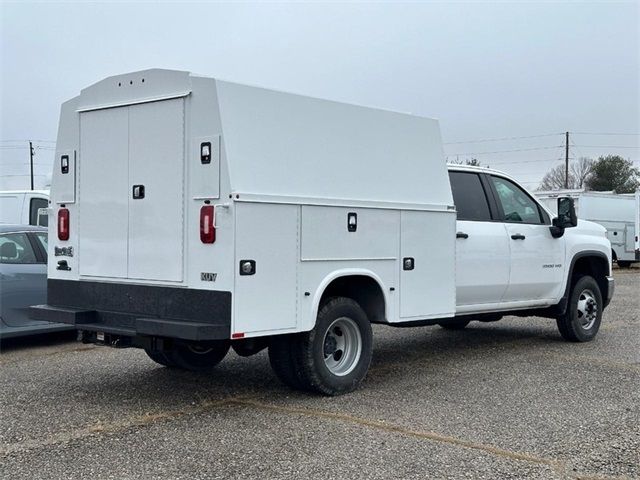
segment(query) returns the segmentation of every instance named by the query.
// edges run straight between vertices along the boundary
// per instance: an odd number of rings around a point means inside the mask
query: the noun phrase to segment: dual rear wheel
[[[197,372],[206,372],[211,370],[224,359],[230,348],[230,341],[226,340],[219,341],[184,343],[176,343],[170,349],[162,350],[157,350],[145,349],[145,351],[150,358],[157,363],[169,367],[174,367]]]
[[[298,334],[275,337],[269,348],[269,357],[272,368],[282,382],[295,389],[313,391],[330,396],[342,394],[355,390],[365,377],[370,365],[372,354],[373,336],[371,326],[366,314],[354,299],[335,297],[324,303],[318,315],[316,325],[313,330]]]

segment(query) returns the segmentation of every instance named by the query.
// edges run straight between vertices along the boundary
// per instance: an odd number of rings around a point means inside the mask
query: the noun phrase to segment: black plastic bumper
[[[199,290],[171,287],[94,282],[57,280],[49,279],[47,304],[30,307],[30,318],[74,325],[77,330],[108,333],[115,335],[134,337],[141,336],[163,337],[197,341],[229,339],[231,318],[231,292]]]

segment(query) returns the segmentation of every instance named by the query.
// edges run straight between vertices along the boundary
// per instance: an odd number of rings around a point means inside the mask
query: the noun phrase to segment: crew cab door
[[[511,258],[509,285],[503,297],[503,302],[509,302],[554,299],[558,297],[563,285],[565,249],[565,237],[553,238],[550,231],[550,220],[548,216],[538,204],[526,191],[510,180],[502,177],[492,175],[488,178],[507,232]]]
[[[481,305],[493,305],[499,303],[508,287],[510,258],[509,244],[505,225],[498,220],[495,204],[490,204],[491,195],[487,183],[477,172],[449,171],[450,178],[455,206],[457,211],[456,238],[456,304],[459,311],[483,310]],[[472,304],[479,308],[471,308]]]

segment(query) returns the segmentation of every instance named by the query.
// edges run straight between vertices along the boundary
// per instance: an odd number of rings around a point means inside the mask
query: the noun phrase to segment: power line
[[[571,134],[578,135],[588,135],[607,136],[640,136],[640,133],[603,133],[583,132],[570,132]]]
[[[30,174],[8,174],[6,175],[2,175],[3,179],[5,177],[21,177],[30,176]],[[34,174],[34,176],[42,176],[46,177],[49,175],[45,174]]]
[[[457,144],[480,143],[497,141],[501,141],[521,139],[539,138],[544,137],[563,135],[565,133],[548,133],[550,134],[545,134],[526,136],[505,137],[497,138],[470,140],[452,142],[448,142],[442,143],[445,145]]]
[[[613,148],[611,149],[624,148],[636,149],[640,148],[639,146],[621,146],[601,145],[575,145],[576,147],[591,148]]]
[[[29,141],[41,143],[56,143],[56,141],[52,140],[32,139],[33,140],[25,139],[18,139],[16,140],[0,140],[0,143],[12,143],[29,142]]]
[[[556,145],[552,146],[529,148],[522,149],[504,150],[496,151],[474,152],[462,152],[450,153],[447,155],[478,155],[489,154],[506,153],[510,153],[528,151],[532,151],[550,149],[554,149],[564,147],[564,145]]]

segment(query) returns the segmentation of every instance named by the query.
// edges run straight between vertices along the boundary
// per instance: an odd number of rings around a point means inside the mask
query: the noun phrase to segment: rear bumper
[[[35,319],[63,323],[72,325],[78,330],[90,332],[102,332],[114,335],[133,337],[146,336],[171,338],[195,341],[230,339],[231,309],[231,292],[199,290],[181,288],[99,282],[67,281],[49,279],[47,304],[31,307],[30,316]]]
[[[608,276],[606,277],[607,285],[607,293],[605,301],[605,307],[609,304],[613,296],[615,289],[615,284],[614,277],[612,276]]]

